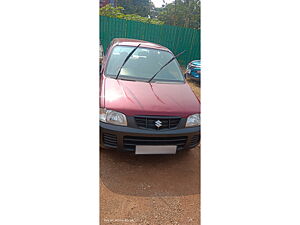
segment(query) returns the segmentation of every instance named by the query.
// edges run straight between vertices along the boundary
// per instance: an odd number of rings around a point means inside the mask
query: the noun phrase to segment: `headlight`
[[[122,113],[116,111],[104,109],[105,108],[100,108],[100,121],[103,122],[117,125],[126,126],[127,126],[127,121],[126,116]]]
[[[200,126],[201,122],[201,115],[199,114],[194,114],[192,115],[187,118],[186,127]]]

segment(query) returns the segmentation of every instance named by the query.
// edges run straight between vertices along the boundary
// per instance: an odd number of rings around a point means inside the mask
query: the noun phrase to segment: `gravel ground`
[[[200,225],[200,145],[190,150],[181,152],[174,155],[136,155],[130,152],[121,152],[101,149],[100,154],[100,224],[104,224],[161,225]],[[196,95],[200,98],[200,89],[198,84],[194,82],[189,82]]]

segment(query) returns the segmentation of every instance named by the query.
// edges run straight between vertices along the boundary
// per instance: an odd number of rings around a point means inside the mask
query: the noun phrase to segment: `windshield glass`
[[[118,79],[122,79],[140,81],[147,81],[151,79],[159,70],[165,64],[174,56],[172,54],[166,51],[159,50],[146,48],[137,48],[136,50],[123,67],[120,72]],[[106,70],[106,75],[115,79],[121,66],[128,55],[135,47],[127,46],[116,46],[112,51],[108,63]],[[179,67],[178,63],[175,59],[159,72],[156,76],[151,82],[184,82],[184,78]]]

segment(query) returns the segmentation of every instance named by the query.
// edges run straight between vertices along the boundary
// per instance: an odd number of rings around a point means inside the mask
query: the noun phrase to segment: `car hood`
[[[100,100],[101,107],[103,107],[124,113],[128,116],[141,115],[149,115],[172,116],[188,117],[190,114],[200,113],[200,103],[197,97],[196,97],[187,83],[174,84],[156,83],[151,83],[131,81],[119,80],[104,77],[102,81]]]

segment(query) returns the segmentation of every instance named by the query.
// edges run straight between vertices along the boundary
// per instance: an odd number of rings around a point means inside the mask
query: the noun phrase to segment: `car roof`
[[[150,48],[155,49],[167,51],[172,53],[169,49],[165,47],[158,44],[153,43],[142,40],[133,39],[123,38],[116,38],[112,40],[112,45],[125,46],[138,46],[136,45],[140,44],[140,47]]]

